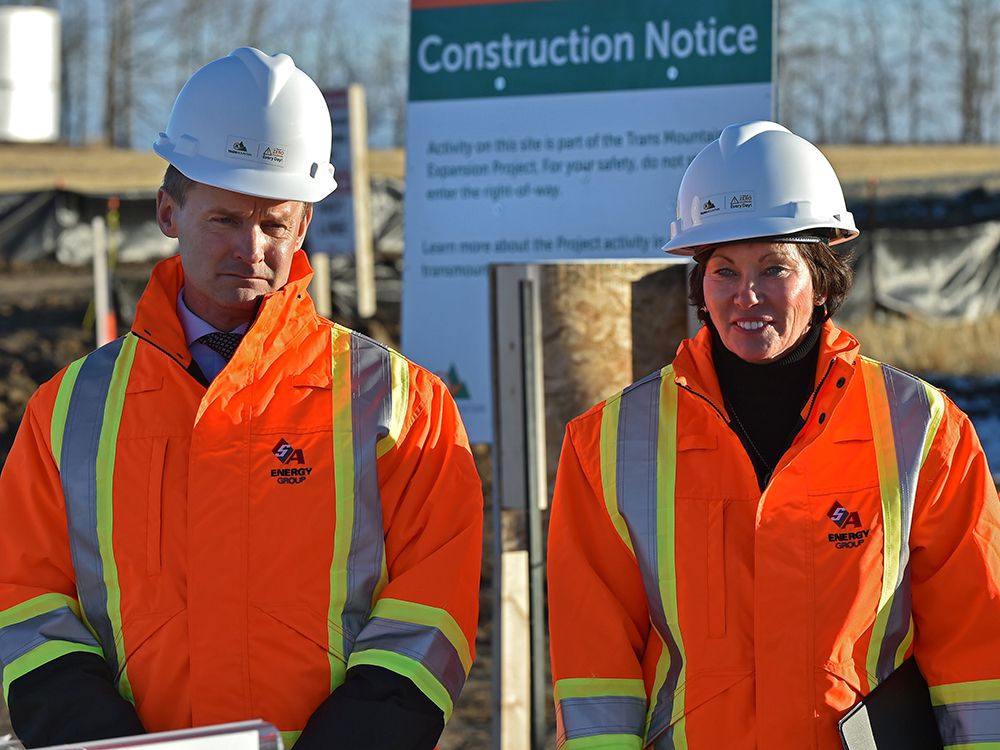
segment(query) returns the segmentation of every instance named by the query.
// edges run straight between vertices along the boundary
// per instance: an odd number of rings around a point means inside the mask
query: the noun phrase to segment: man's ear
[[[179,207],[173,197],[161,187],[158,191],[156,197],[156,217],[159,228],[164,235],[171,238],[178,238],[177,221],[177,215]]]

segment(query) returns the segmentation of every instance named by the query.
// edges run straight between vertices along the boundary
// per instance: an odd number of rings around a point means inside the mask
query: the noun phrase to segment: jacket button
[[[839,389],[840,388],[844,386],[847,380],[843,377],[841,377],[836,381],[836,385]]]
[[[824,423],[826,418],[826,413],[821,413],[819,416],[818,420],[820,424]]]

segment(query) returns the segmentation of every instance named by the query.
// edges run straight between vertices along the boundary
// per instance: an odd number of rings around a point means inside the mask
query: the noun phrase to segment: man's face
[[[312,216],[311,208],[304,210],[300,201],[281,201],[250,196],[198,183],[190,188],[182,206],[161,188],[157,195],[157,221],[165,236],[177,238],[185,279],[184,301],[190,310],[220,330],[229,330],[253,319],[260,298],[283,287],[288,279],[293,254],[301,245]]]

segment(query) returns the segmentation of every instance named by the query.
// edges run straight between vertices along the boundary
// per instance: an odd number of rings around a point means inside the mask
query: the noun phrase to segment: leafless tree
[[[866,2],[862,4],[863,12],[862,18],[867,34],[867,48],[865,55],[869,62],[869,69],[872,95],[869,100],[875,122],[881,133],[879,140],[883,143],[888,143],[893,139],[892,112],[894,107],[893,94],[894,82],[890,66],[887,61],[887,53],[884,32],[883,21],[878,10],[884,11],[885,5]]]
[[[60,43],[60,127],[62,139],[69,142],[80,142],[86,140],[91,98],[88,93],[89,85],[89,67],[91,59],[91,25],[89,4],[64,0],[56,6],[61,18]]]
[[[913,143],[919,142],[924,113],[922,103],[924,72],[922,64],[923,48],[927,35],[925,31],[926,16],[924,0],[909,0],[904,11],[910,20],[907,26],[907,40],[906,71],[907,75],[906,96],[906,108],[908,124],[908,140]]]

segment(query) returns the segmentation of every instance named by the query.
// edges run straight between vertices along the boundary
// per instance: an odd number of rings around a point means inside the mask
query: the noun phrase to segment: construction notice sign
[[[402,343],[406,355],[441,375],[453,390],[473,442],[492,442],[492,424],[488,265],[494,263],[593,259],[608,260],[658,257],[675,210],[676,191],[687,163],[730,122],[772,118],[773,40],[774,13],[771,0],[702,0],[697,3],[662,0],[583,0],[492,2],[485,0],[411,0],[411,21]]]

